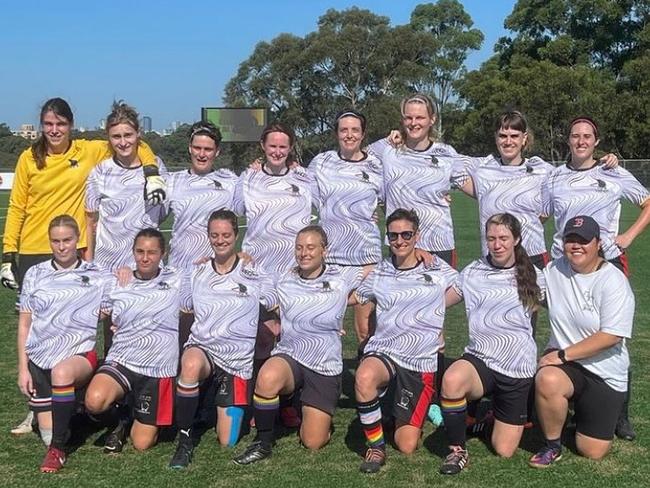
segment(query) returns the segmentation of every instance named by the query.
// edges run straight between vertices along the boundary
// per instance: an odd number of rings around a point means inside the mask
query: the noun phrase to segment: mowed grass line
[[[129,445],[121,455],[106,457],[95,444],[102,432],[92,433],[72,456],[62,473],[46,476],[37,471],[45,449],[35,434],[13,439],[8,433],[11,426],[23,418],[26,410],[25,403],[16,386],[16,363],[15,346],[17,318],[13,311],[14,294],[4,289],[0,290],[0,311],[4,328],[0,341],[0,376],[3,387],[0,391],[0,486],[141,487],[159,486],[250,487],[282,486],[391,487],[435,485],[440,486],[605,486],[645,486],[650,474],[650,426],[648,422],[650,387],[647,381],[650,371],[650,284],[650,233],[636,241],[630,252],[633,285],[637,302],[634,338],[630,343],[634,374],[631,415],[639,438],[633,444],[615,440],[612,454],[600,463],[585,460],[566,449],[563,461],[547,470],[533,470],[527,466],[528,457],[539,447],[540,439],[537,432],[527,432],[520,449],[511,460],[498,459],[480,440],[469,440],[470,466],[458,477],[442,477],[437,471],[445,451],[445,437],[441,429],[435,430],[429,422],[425,426],[422,448],[413,456],[404,456],[389,447],[387,466],[377,475],[367,476],[358,472],[363,440],[354,409],[353,390],[353,369],[355,365],[356,347],[350,312],[346,316],[347,336],[343,338],[346,363],[343,394],[334,421],[335,429],[330,444],[315,454],[301,448],[294,433],[278,440],[272,459],[249,467],[238,467],[231,462],[233,451],[217,446],[213,432],[206,432],[195,452],[194,462],[189,470],[177,473],[166,468],[175,446],[171,441],[164,441],[148,452],[138,454]],[[457,246],[461,268],[479,254],[476,204],[461,194],[454,193],[452,205]],[[460,355],[467,340],[464,306],[460,305],[448,311],[446,323],[447,352],[452,356]],[[621,223],[626,229],[639,213],[637,209],[625,205]],[[540,347],[548,337],[546,315],[542,312],[538,326]],[[239,453],[252,437],[249,433],[236,448]],[[0,195],[0,207],[6,207],[7,193]]]

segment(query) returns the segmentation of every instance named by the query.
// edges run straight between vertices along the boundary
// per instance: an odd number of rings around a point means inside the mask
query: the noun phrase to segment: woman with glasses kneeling
[[[354,295],[360,303],[372,303],[377,309],[377,331],[369,340],[355,377],[355,389],[359,416],[368,448],[359,470],[366,473],[377,473],[385,462],[386,454],[380,402],[379,397],[394,385],[394,396],[388,403],[396,422],[394,438],[397,448],[408,455],[416,450],[435,388],[435,377],[437,369],[437,354],[442,344],[442,330],[445,313],[445,293],[457,277],[457,272],[437,256],[429,266],[420,261],[415,248],[419,238],[419,220],[414,211],[398,209],[387,217],[387,236],[390,244],[391,256],[383,260],[358,287]]]
[[[545,468],[562,458],[561,436],[570,401],[574,404],[576,428],[576,446],[579,453],[588,458],[599,460],[607,454],[612,444],[618,416],[625,398],[629,357],[625,338],[631,338],[635,302],[633,293],[626,277],[615,265],[605,260],[600,249],[600,228],[593,218],[583,215],[568,219],[563,232],[563,257],[552,262],[544,271],[548,287],[548,301],[551,336],[545,354],[541,357],[535,382],[537,410],[546,444],[528,462],[532,467]]]

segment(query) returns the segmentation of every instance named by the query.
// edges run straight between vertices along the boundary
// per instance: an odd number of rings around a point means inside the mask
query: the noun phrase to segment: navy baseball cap
[[[600,240],[600,228],[597,222],[592,217],[584,215],[580,215],[572,218],[566,223],[563,233],[563,237],[565,238],[569,235],[577,235],[587,241],[591,241],[595,238]]]

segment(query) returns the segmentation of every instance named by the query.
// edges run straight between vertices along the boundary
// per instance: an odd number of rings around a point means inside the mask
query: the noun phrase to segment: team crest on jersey
[[[588,290],[587,290],[583,292],[584,303],[582,307],[583,310],[588,311],[594,311],[595,309],[593,301],[593,297],[590,291]]]
[[[361,180],[362,181],[366,183],[371,183],[370,177],[368,173],[364,171],[360,171],[362,172],[357,176],[360,176]]]
[[[171,288],[169,284],[167,282],[163,281],[160,281],[158,285],[158,289],[163,290],[168,290]]]
[[[287,189],[291,195],[295,197],[299,197],[300,195],[300,190],[298,186],[294,184],[290,184],[290,187]]]
[[[90,281],[90,277],[86,275],[82,275],[80,278],[82,287],[89,287],[91,286]]]
[[[606,182],[600,179],[596,179],[596,182],[591,186],[595,186],[599,192],[607,192],[607,186]]]
[[[242,266],[240,271],[241,271],[242,274],[249,277],[257,277],[257,274],[255,270],[249,267],[243,266]]]
[[[433,286],[433,284],[434,284],[432,276],[426,273],[421,275],[423,280],[424,280],[425,285],[429,286]]]
[[[367,167],[371,170],[375,171],[379,171],[380,168],[379,167],[374,161],[368,161],[367,163]]]
[[[430,158],[430,162],[432,167],[437,168],[439,167],[439,162],[438,158],[434,155],[431,155]]]
[[[223,190],[223,186],[220,181],[214,180],[213,179],[213,183],[216,190]]]
[[[534,172],[534,168],[532,166],[526,165],[526,174],[529,175],[533,174]]]
[[[242,297],[246,297],[250,295],[248,295],[248,290],[245,284],[237,283],[237,287],[232,290],[237,292],[238,296]]]
[[[76,168],[80,165],[79,164],[78,160],[73,159],[69,159],[69,163],[71,168]]]
[[[139,396],[135,410],[139,413],[145,414],[149,414],[150,412],[152,397],[146,394],[143,394]]]
[[[321,289],[319,291],[322,293],[328,293],[333,291],[331,285],[332,284],[328,281],[324,281],[323,280]]]

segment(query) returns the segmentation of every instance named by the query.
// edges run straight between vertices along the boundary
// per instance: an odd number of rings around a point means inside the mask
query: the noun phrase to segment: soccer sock
[[[176,391],[176,424],[179,430],[179,435],[189,437],[191,428],[193,424],[195,415],[199,404],[199,382],[191,383],[184,383],[178,379]]]
[[[66,385],[52,385],[52,422],[53,424],[51,445],[59,449],[63,449],[67,440],[67,434],[71,418],[75,412],[75,391],[74,384],[68,384]]]
[[[556,438],[558,439],[545,439],[546,446],[550,448],[555,448],[553,449],[561,450],[562,449],[561,442],[561,438]]]
[[[466,425],[465,421],[467,410],[467,402],[465,397],[457,398],[448,398],[442,395],[441,400],[441,406],[444,423],[450,445],[458,445],[465,449],[466,433]]]
[[[358,402],[357,408],[362,426],[367,442],[368,447],[374,448],[385,449],[385,442],[382,423],[382,416],[379,398],[377,397],[368,402]]]
[[[469,402],[466,409],[467,417],[467,418],[469,422],[471,417],[471,422],[469,423],[474,423],[476,419],[480,402],[480,400],[476,400]]]
[[[253,394],[253,401],[255,424],[257,431],[256,439],[267,445],[272,444],[274,436],[274,426],[276,417],[279,411],[280,403],[279,395],[271,398],[264,397],[257,394]]]

